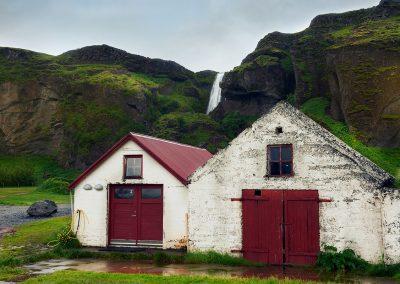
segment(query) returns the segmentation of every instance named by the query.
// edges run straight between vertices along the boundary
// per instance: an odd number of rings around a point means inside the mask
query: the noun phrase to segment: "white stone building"
[[[317,253],[326,245],[336,246],[338,250],[349,248],[368,261],[379,262],[383,256],[387,262],[400,262],[400,190],[388,188],[393,184],[393,177],[354,150],[302,113],[286,103],[281,102],[232,141],[229,146],[215,155],[190,177],[189,192],[189,235],[188,250],[193,251],[201,251],[212,250],[240,255],[250,259],[271,263],[293,263],[302,264],[315,262]]]
[[[187,145],[138,134],[130,133],[118,142],[98,160],[79,176],[70,186],[74,196],[74,225],[79,241],[86,246],[104,247],[111,246],[157,246],[165,248],[177,248],[186,247],[187,243],[188,197],[187,179],[198,167],[203,165],[212,155],[206,150]]]

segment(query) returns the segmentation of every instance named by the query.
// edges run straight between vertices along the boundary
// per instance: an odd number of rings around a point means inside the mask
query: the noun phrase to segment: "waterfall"
[[[207,109],[206,114],[208,114],[215,109],[221,100],[221,89],[219,85],[223,78],[224,74],[225,73],[219,73],[217,74],[212,87],[209,99],[209,101]]]

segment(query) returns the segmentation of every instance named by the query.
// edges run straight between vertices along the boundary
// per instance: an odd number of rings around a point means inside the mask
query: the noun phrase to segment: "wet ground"
[[[152,264],[148,264],[124,261],[115,261],[91,259],[81,260],[72,260],[58,259],[56,260],[43,261],[32,265],[24,266],[33,274],[46,274],[68,269],[82,271],[103,272],[116,273],[139,274],[174,275],[203,275],[222,276],[253,277],[266,278],[270,277],[298,279],[320,281],[330,281],[344,283],[392,284],[399,283],[390,278],[349,277],[338,279],[328,275],[319,275],[319,273],[312,269],[300,267],[284,267],[277,266],[255,267],[236,267],[217,265],[191,264],[174,264],[163,266],[156,266]]]

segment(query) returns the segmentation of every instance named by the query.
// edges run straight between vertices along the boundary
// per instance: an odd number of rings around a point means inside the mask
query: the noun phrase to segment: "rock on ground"
[[[38,201],[34,203],[28,208],[27,213],[29,216],[36,217],[44,217],[49,216],[57,212],[58,207],[57,206],[55,202],[50,200],[46,200],[42,201]]]

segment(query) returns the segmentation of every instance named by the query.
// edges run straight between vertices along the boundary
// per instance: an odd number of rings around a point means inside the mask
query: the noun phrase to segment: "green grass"
[[[40,191],[36,190],[36,187],[9,187],[7,188],[0,188],[0,205],[30,205],[34,202],[47,199],[52,200],[58,204],[66,204],[70,202],[70,198],[69,195]]]
[[[72,169],[65,169],[59,166],[56,161],[49,157],[36,155],[0,155],[0,187],[21,186],[29,186],[41,184],[46,179],[52,177],[57,177],[65,179],[67,181],[72,181],[77,175],[79,171]]]
[[[47,244],[56,238],[56,234],[62,230],[70,221],[70,217],[58,217],[54,218],[26,223],[16,227],[16,232],[13,234],[4,236],[0,241],[0,266],[5,265],[12,265],[35,261],[38,259],[47,258],[45,254],[47,253],[48,249]]]
[[[400,148],[387,148],[367,146],[358,139],[354,133],[350,132],[346,124],[335,120],[325,113],[330,102],[325,98],[319,98],[314,98],[309,100],[302,105],[301,110],[311,118],[325,127],[332,133],[343,141],[348,145],[375,163],[383,169],[394,176],[396,179],[395,186],[400,187]]]
[[[224,277],[198,276],[187,276],[183,275],[177,276],[166,276],[142,274],[138,274],[132,275],[133,274],[110,273],[86,272],[74,271],[60,271],[52,274],[29,279],[23,283],[102,283],[168,283],[172,284],[179,283],[217,283],[215,284],[224,283],[255,283],[253,284],[261,283],[265,284],[270,283],[312,283],[298,280],[280,280],[273,278],[266,279],[250,278]]]

